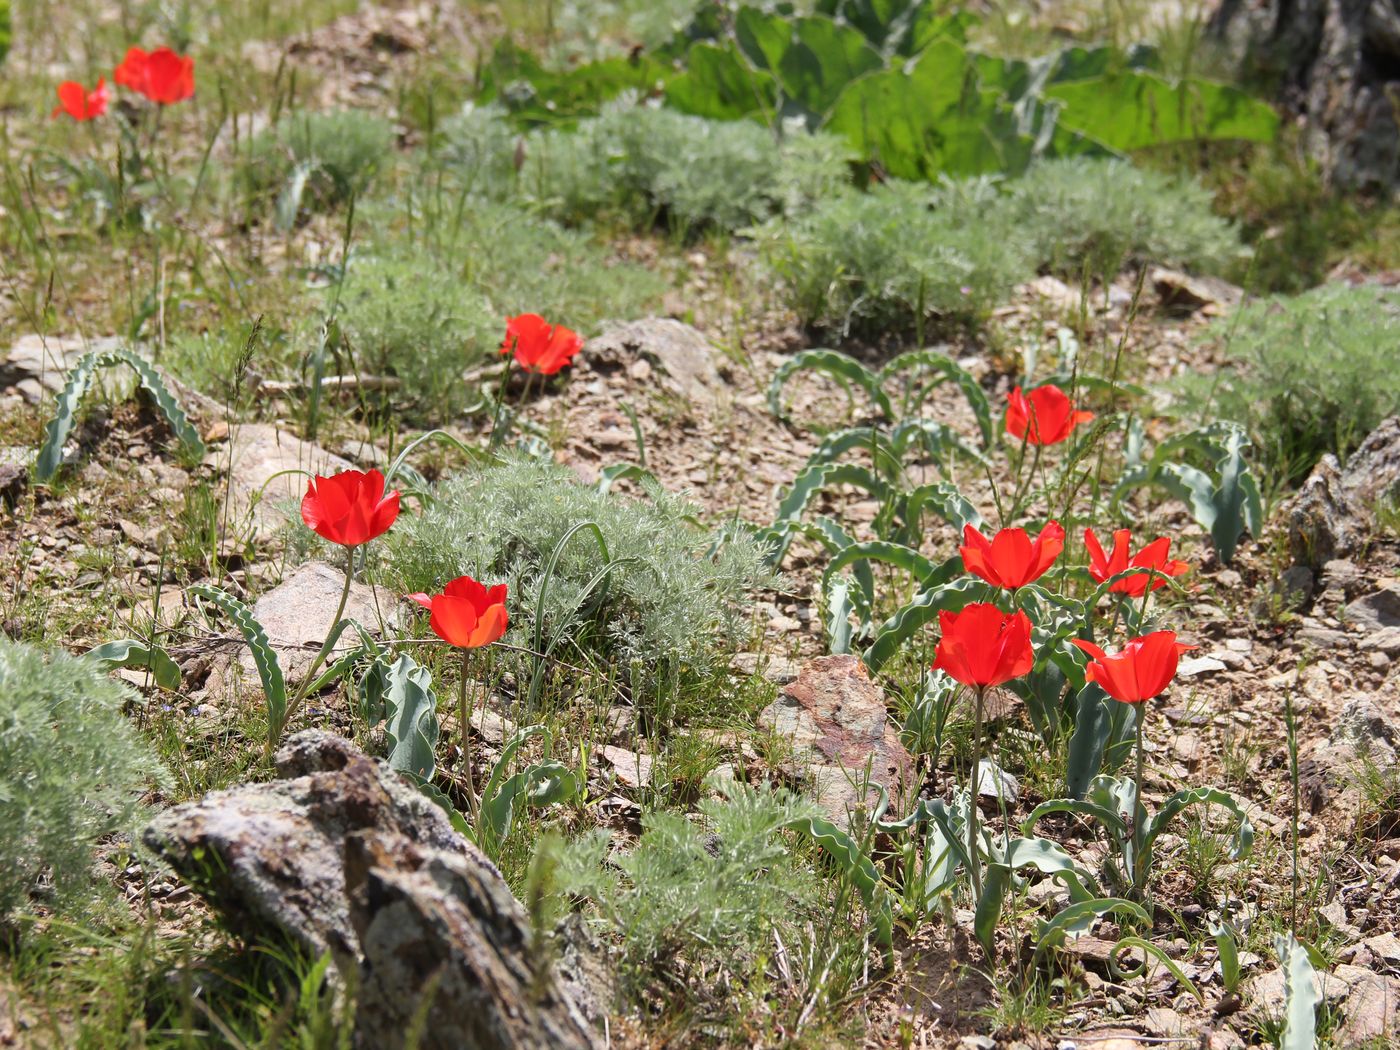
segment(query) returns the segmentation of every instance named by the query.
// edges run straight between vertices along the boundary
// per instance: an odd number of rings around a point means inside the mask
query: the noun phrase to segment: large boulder
[[[274,931],[318,955],[330,951],[340,974],[353,974],[358,993],[355,1038],[358,1047],[396,1050],[415,1027],[422,1028],[414,1045],[422,1049],[593,1048],[598,1042],[568,990],[556,978],[533,934],[529,918],[491,861],[452,828],[444,812],[382,762],[370,759],[342,738],[313,729],[294,736],[275,758],[278,779],[218,792],[160,813],[143,832],[142,840],[196,887],[234,924]]]
[[[1348,458],[1344,469],[1333,455],[1324,455],[1285,510],[1291,556],[1295,564],[1319,568],[1330,560],[1347,558],[1358,551],[1375,528],[1375,513],[1378,503],[1400,490],[1400,416],[1385,419]]]

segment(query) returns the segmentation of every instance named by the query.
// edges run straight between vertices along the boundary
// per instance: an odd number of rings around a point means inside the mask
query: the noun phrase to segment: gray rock
[[[207,461],[214,467],[229,470],[228,482],[232,521],[249,523],[257,535],[267,539],[290,520],[282,508],[289,503],[298,506],[306,490],[307,479],[298,470],[325,475],[355,467],[350,461],[268,424],[241,424],[233,430],[229,444],[210,453]]]
[[[785,685],[795,680],[800,669],[799,663],[788,657],[770,654],[744,652],[735,654],[731,661],[731,668],[738,673],[750,676],[759,675],[780,686]]]
[[[1189,678],[1213,672],[1225,670],[1227,666],[1225,662],[1213,656],[1202,656],[1182,660],[1178,667],[1177,676],[1183,678]]]
[[[85,352],[110,350],[126,345],[117,336],[90,340],[74,337],[57,337],[32,334],[22,337],[12,344],[0,364],[0,389],[14,387],[28,402],[38,403],[46,392],[56,393],[62,389],[67,372]]]
[[[1363,530],[1357,509],[1343,491],[1339,464],[1335,456],[1328,454],[1322,457],[1286,510],[1290,554],[1295,564],[1316,567],[1333,559],[1348,557],[1357,550],[1363,538]]]
[[[330,629],[344,584],[344,570],[319,562],[308,562],[299,567],[281,583],[260,597],[254,605],[254,616],[263,627],[278,655],[284,674],[294,682],[304,676]],[[351,587],[344,615],[376,632],[382,622],[388,628],[398,627],[400,603],[389,592],[355,581]],[[358,636],[351,629],[343,634],[331,657],[359,646]],[[246,649],[239,658],[248,674],[256,672],[251,655]]]
[[[853,655],[817,657],[804,665],[795,680],[783,687],[778,698],[759,714],[759,725],[791,740],[797,761],[813,780],[817,802],[836,823],[848,827],[852,810],[860,806],[870,806],[877,796],[871,784],[881,785],[893,796],[898,794],[912,768],[912,760],[889,721],[882,689],[871,680],[865,666]]]
[[[979,797],[1004,800],[1008,805],[1017,802],[1019,795],[1019,782],[1016,777],[1002,769],[995,761],[983,759],[978,761],[977,772],[977,789]]]
[[[588,1050],[599,1045],[582,1013],[552,974],[545,946],[535,944],[528,916],[490,861],[477,852],[423,849],[401,835],[372,830],[353,833],[345,843],[346,882],[353,922],[363,954],[358,983],[355,1043],[363,1050],[396,1050],[407,1045],[406,1034],[417,1026],[421,1032],[413,1045],[421,1050],[455,1050],[466,1047],[488,1050]],[[432,995],[424,1013],[424,995]]]
[[[1361,693],[1348,699],[1336,720],[1330,740],[1334,758],[1370,761],[1384,768],[1390,768],[1395,765],[1400,744],[1400,733],[1373,697]]]
[[[32,454],[26,449],[3,445],[0,449],[0,506],[14,506],[22,495],[29,482],[29,462]]]
[[[1383,497],[1394,493],[1400,486],[1400,416],[1392,416],[1381,422],[1349,457],[1342,475],[1342,488],[1348,499],[1369,514]]]
[[[1282,597],[1285,607],[1293,609],[1306,609],[1311,602],[1315,591],[1315,579],[1313,570],[1304,564],[1289,566],[1276,581],[1273,588],[1274,592]]]
[[[426,1020],[416,1047],[435,1050],[466,1046],[492,1050],[545,1047],[592,1048],[598,1043],[567,989],[555,979],[548,955],[534,942],[529,919],[490,860],[451,828],[445,813],[381,762],[372,760],[339,737],[315,730],[296,735],[275,757],[279,780],[216,792],[158,815],[141,837],[232,921],[269,929],[318,954],[331,951],[338,973],[354,972],[357,991],[356,1045],[367,1050],[401,1048],[416,1016]]]
[[[293,737],[275,758],[280,779],[268,783],[243,785],[162,811],[143,832],[142,841],[209,896],[213,904],[240,921],[284,933],[316,955],[330,950],[342,957],[358,956],[358,939],[350,922],[343,867],[344,839],[353,832],[374,829],[390,831],[413,843],[464,855],[469,845],[452,829],[445,813],[381,762],[371,760],[347,741],[320,730],[308,730]]]
[[[1222,309],[1238,305],[1244,295],[1241,289],[1219,278],[1197,276],[1155,265],[1150,271],[1150,280],[1163,306],[1188,312],[1204,310],[1208,314],[1221,313]]]
[[[586,343],[579,360],[600,373],[626,369],[630,373],[638,360],[646,361],[657,371],[660,386],[692,407],[701,408],[714,405],[728,391],[716,365],[717,351],[699,331],[679,321],[666,318],[647,318],[612,326]]]
[[[1345,620],[1368,631],[1378,631],[1382,629],[1400,627],[1400,583],[1391,583],[1384,587],[1351,602],[1345,608]]]

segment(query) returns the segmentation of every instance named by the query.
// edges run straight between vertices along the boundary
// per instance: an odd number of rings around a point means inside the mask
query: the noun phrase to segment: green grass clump
[[[1081,157],[1048,161],[1033,166],[1024,176],[1007,184],[1006,221],[1027,237],[1037,267],[1077,276],[1087,267],[1090,277],[1113,277],[1127,264],[1155,263],[1196,272],[1221,272],[1244,254],[1234,225],[1213,212],[1213,194],[1195,181],[1135,166],[1127,161]]]
[[[449,416],[461,408],[468,394],[461,376],[467,365],[478,362],[499,341],[503,323],[479,288],[465,285],[433,258],[400,251],[352,258],[340,300],[340,322],[360,374],[396,376],[403,385],[395,400],[406,399],[422,409]]]
[[[1216,415],[1245,423],[1267,468],[1281,484],[1301,482],[1324,452],[1346,457],[1384,417],[1400,411],[1400,374],[1394,367],[1395,346],[1400,339],[1400,291],[1372,285],[1329,284],[1293,297],[1278,297],[1249,303],[1234,316],[1217,321],[1211,333],[1222,341],[1228,361],[1217,377],[1193,380],[1186,390],[1194,408],[1203,418]]]
[[[892,182],[863,193],[847,191],[824,198],[808,213],[786,222],[773,221],[756,231],[762,255],[786,289],[791,305],[806,324],[845,335],[881,333],[891,330],[915,334],[927,324],[975,322],[1032,273],[1023,241],[1013,230],[994,220],[995,208],[934,207],[947,193],[918,183]]]
[[[745,538],[732,539],[710,556],[711,532],[692,523],[695,509],[681,498],[656,489],[649,500],[632,500],[584,485],[567,469],[536,461],[512,460],[459,475],[436,487],[434,504],[419,516],[405,516],[390,536],[390,569],[406,591],[436,592],[445,582],[464,573],[490,584],[509,584],[510,641],[531,647],[538,614],[544,645],[558,638],[557,654],[571,660],[589,656],[618,662],[708,668],[724,660],[724,648],[740,638],[743,597],[766,579],[758,546]],[[585,522],[595,523],[603,543],[590,527],[569,532]]]
[[[325,210],[362,193],[391,156],[394,142],[393,126],[384,118],[364,112],[346,110],[321,113],[300,111],[289,114],[251,140],[241,161],[237,177],[253,202],[265,204],[276,197],[279,211],[294,216],[298,210]]]
[[[93,663],[62,653],[47,655],[37,649],[0,637],[0,694],[6,699],[0,712],[0,915],[20,908],[41,880],[51,883],[54,903],[72,902],[92,881],[93,845],[104,836],[129,828],[138,813],[140,795],[150,783],[163,777],[158,761],[121,712],[130,691],[107,677]]]
[[[798,210],[849,182],[848,148],[836,137],[795,131],[779,139],[770,130],[749,121],[718,121],[644,105],[626,104],[612,107],[576,128],[538,131],[522,138],[511,130],[496,107],[470,111],[451,123],[441,156],[468,184],[499,197],[520,196],[559,220],[575,225],[604,217],[643,229],[660,223],[681,237],[706,229],[733,231],[764,220],[782,210]]]

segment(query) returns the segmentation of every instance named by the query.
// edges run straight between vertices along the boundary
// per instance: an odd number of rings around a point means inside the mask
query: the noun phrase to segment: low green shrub
[[[508,583],[512,643],[531,645],[538,616],[544,639],[564,638],[569,654],[645,664],[708,668],[724,661],[726,647],[742,637],[744,595],[767,579],[756,542],[736,537],[711,554],[712,533],[694,524],[694,508],[678,496],[654,489],[651,499],[632,500],[581,484],[569,470],[547,463],[514,459],[458,475],[436,487],[436,501],[420,516],[403,516],[388,537],[390,569],[405,590],[434,592],[447,581],[465,573],[491,584]],[[569,531],[586,522],[595,523],[607,551],[590,528],[579,529],[560,547]],[[616,568],[599,579],[609,560]]]
[[[698,818],[658,810],[643,816],[643,833],[630,853],[612,858],[620,877],[606,862],[610,839],[604,831],[592,834],[565,847],[556,880],[560,890],[595,900],[621,936],[623,974],[645,985],[661,982],[679,966],[744,971],[756,953],[771,947],[775,929],[788,933],[814,918],[825,899],[822,877],[792,849],[779,830],[795,818],[816,813],[810,802],[789,795],[735,786],[730,799],[700,801]]]
[[[440,156],[467,186],[503,199],[517,194],[555,218],[575,225],[604,216],[643,228],[661,222],[682,236],[706,228],[732,231],[759,222],[782,210],[797,211],[849,183],[848,147],[837,137],[792,130],[779,139],[761,125],[746,121],[717,121],[648,105],[618,104],[573,129],[540,130],[523,137],[513,132],[496,106],[469,110],[448,127]]]
[[[1031,167],[1023,177],[1007,183],[1005,222],[1015,226],[1026,237],[1038,268],[1078,275],[1087,265],[1091,277],[1114,276],[1127,264],[1156,263],[1197,272],[1219,272],[1244,255],[1235,226],[1213,211],[1213,194],[1196,181],[1142,168],[1123,160],[1080,157],[1042,162]]]
[[[250,140],[239,165],[238,177],[245,192],[254,200],[264,204],[276,197],[279,211],[286,223],[301,210],[324,210],[363,192],[390,156],[394,143],[393,126],[382,117],[356,110],[324,112],[292,112]]]
[[[913,332],[928,323],[965,323],[982,317],[1033,272],[1023,238],[1001,222],[995,206],[964,208],[935,205],[948,200],[949,189],[896,181],[863,193],[850,190],[825,197],[808,213],[787,221],[773,221],[755,231],[762,256],[786,289],[790,303],[806,324],[847,335],[890,331]]]
[[[1193,412],[1238,420],[1248,428],[1254,445],[1278,484],[1301,482],[1324,452],[1346,457],[1384,417],[1400,411],[1400,373],[1394,367],[1395,347],[1400,340],[1400,291],[1373,285],[1328,284],[1294,297],[1276,297],[1247,304],[1234,316],[1218,320],[1209,333],[1223,345],[1227,363],[1218,376],[1193,378],[1185,388]]]
[[[0,757],[0,915],[19,909],[43,879],[51,883],[55,903],[70,903],[90,885],[94,845],[102,837],[129,828],[137,815],[142,791],[164,778],[158,760],[120,710],[130,692],[102,673],[94,663],[62,653],[48,654],[0,636]]]
[[[352,258],[340,300],[340,325],[349,342],[359,373],[397,377],[402,382],[401,396],[442,415],[450,415],[461,407],[468,395],[461,376],[467,365],[479,362],[500,340],[504,322],[480,289],[463,283],[433,257],[398,251]]]

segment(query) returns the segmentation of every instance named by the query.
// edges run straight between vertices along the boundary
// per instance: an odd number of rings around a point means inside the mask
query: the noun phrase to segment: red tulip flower
[[[1094,643],[1074,638],[1073,643],[1093,658],[1085,669],[1088,680],[1098,683],[1110,696],[1124,703],[1137,704],[1153,698],[1164,692],[1176,674],[1180,654],[1197,647],[1176,642],[1175,631],[1158,631],[1130,640],[1118,653],[1110,655]]]
[[[50,115],[55,118],[64,112],[76,121],[82,122],[95,118],[105,112],[110,96],[110,91],[103,78],[99,78],[96,87],[89,93],[82,84],[72,81],[64,81],[57,86],[59,102]]]
[[[1092,529],[1085,529],[1085,544],[1090,556],[1089,573],[1098,583],[1104,583],[1113,576],[1133,568],[1145,570],[1141,573],[1115,583],[1110,588],[1110,592],[1139,597],[1145,594],[1150,578],[1153,591],[1165,585],[1167,576],[1175,577],[1189,571],[1189,563],[1169,559],[1170,539],[1165,537],[1155,540],[1130,557],[1129,549],[1130,533],[1126,528],[1114,532],[1114,546],[1111,556],[1106,556],[1101,544]],[[1158,575],[1153,576],[1146,570],[1155,570]]]
[[[507,319],[506,335],[501,348],[501,354],[514,353],[515,359],[526,372],[553,375],[570,362],[583,346],[583,341],[577,333],[563,326],[551,326],[538,314],[528,313]]]
[[[1018,528],[1003,528],[990,540],[969,523],[964,529],[964,544],[960,549],[965,569],[996,587],[1014,590],[1036,580],[1048,570],[1063,549],[1065,532],[1058,522],[1049,521],[1032,543],[1025,530]]]
[[[430,597],[422,593],[407,595],[409,599],[431,610],[430,625],[436,635],[454,647],[470,649],[488,645],[502,637],[508,627],[508,614],[505,604],[507,589],[505,583],[488,588],[469,576],[463,576],[446,583],[443,593]]]
[[[1027,394],[1018,386],[1008,396],[1008,407],[1006,415],[1006,432],[1033,445],[1048,445],[1060,443],[1069,438],[1075,427],[1094,418],[1094,413],[1075,409],[1065,392],[1051,383],[1033,389]]]
[[[972,603],[958,613],[939,611],[941,635],[932,669],[942,670],[961,683],[980,690],[999,685],[1028,673],[1035,662],[1031,641],[1031,623],[1024,610],[1008,615],[991,603]]]
[[[182,101],[194,95],[194,61],[192,57],[179,55],[166,46],[148,53],[137,47],[131,47],[113,75],[115,82],[137,92],[156,103],[166,105]]]
[[[310,480],[301,507],[303,522],[328,541],[348,547],[358,546],[386,532],[397,518],[400,508],[398,491],[385,492],[385,479],[377,469],[368,471],[346,470],[332,476],[317,476]]]

